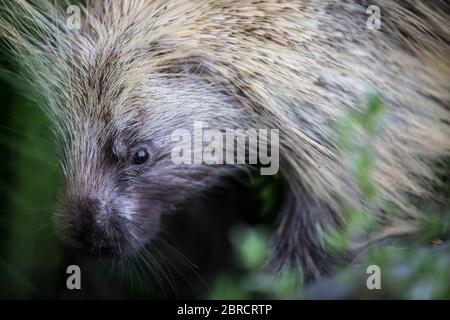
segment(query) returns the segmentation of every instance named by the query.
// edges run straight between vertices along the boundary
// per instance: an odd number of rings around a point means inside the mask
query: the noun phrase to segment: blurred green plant
[[[428,217],[412,239],[408,239],[407,244],[403,241],[388,240],[370,245],[350,268],[341,270],[321,286],[310,291],[305,297],[322,298],[326,297],[337,298],[386,298],[403,299],[450,299],[450,246],[440,239],[448,239],[450,231],[449,200],[447,191],[447,204],[440,213],[432,212],[436,209],[430,206],[422,208]],[[372,151],[372,144],[378,130],[382,127],[383,103],[378,94],[368,94],[366,108],[352,109],[337,122],[337,135],[339,148],[348,156],[353,176],[361,194],[365,200],[365,207],[343,204],[347,209],[347,223],[343,228],[332,230],[328,236],[327,243],[330,249],[338,252],[346,248],[352,235],[359,230],[377,228],[377,221],[366,211],[376,208],[383,210],[388,214],[395,210],[395,206],[381,197],[373,182],[371,176],[375,168],[376,159]],[[367,274],[365,269],[372,264],[380,267],[383,285],[381,290],[369,290],[366,285]],[[435,246],[430,245],[431,239],[438,239],[433,242]],[[327,292],[331,291],[337,294],[329,296]]]
[[[434,208],[430,207],[423,208],[429,213],[428,218],[414,237],[414,241],[408,241],[407,245],[389,240],[369,246],[361,256],[350,266],[337,271],[334,275],[318,284],[308,287],[300,287],[300,276],[292,270],[285,270],[275,276],[264,272],[264,261],[266,261],[269,241],[269,231],[263,227],[238,226],[230,235],[237,263],[243,272],[236,274],[222,273],[218,277],[208,298],[232,299],[239,298],[249,299],[254,298],[311,298],[324,299],[331,298],[388,299],[450,299],[450,245],[444,242],[450,238],[450,221],[449,206],[450,186],[444,192],[447,198],[446,207],[439,212],[433,212]],[[389,214],[396,208],[380,196],[373,182],[372,175],[376,161],[373,151],[373,140],[381,127],[384,108],[382,100],[378,94],[368,94],[365,107],[351,109],[336,122],[337,146],[348,159],[352,174],[361,194],[365,200],[364,205],[344,204],[347,219],[344,227],[330,230],[326,238],[327,248],[336,254],[346,249],[353,234],[364,229],[377,228],[377,223],[367,211],[373,208],[381,208]],[[367,276],[366,268],[371,265],[378,265],[382,273],[382,290],[369,290],[366,285]]]
[[[372,178],[372,174],[375,167],[375,156],[373,152],[373,140],[381,126],[381,117],[384,108],[383,103],[379,95],[371,93],[367,95],[365,107],[349,109],[336,123],[336,131],[337,143],[336,147],[348,161],[352,175],[362,197],[365,205],[357,205],[344,202],[343,207],[345,211],[346,222],[343,227],[339,229],[335,228],[330,230],[326,236],[327,249],[331,251],[338,252],[346,249],[348,246],[352,236],[361,231],[376,228],[377,221],[366,211],[375,208],[386,210],[387,206],[377,190]]]
[[[235,253],[234,257],[236,265],[241,272],[237,274],[225,273],[220,274],[215,281],[211,290],[207,298],[216,299],[294,299],[298,294],[300,279],[297,273],[290,269],[286,268],[276,275],[271,274],[264,267],[267,260],[267,256],[269,249],[270,232],[265,226],[257,226],[239,225],[234,228],[231,233],[230,238]]]

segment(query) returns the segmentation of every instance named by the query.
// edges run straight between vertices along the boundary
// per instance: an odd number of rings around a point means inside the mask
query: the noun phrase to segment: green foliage
[[[51,133],[46,119],[36,105],[26,102],[22,99],[12,99],[7,90],[0,90],[1,109],[0,132],[0,153],[1,157],[0,180],[1,199],[2,205],[0,214],[2,230],[0,238],[0,296],[12,296],[18,298],[26,298],[34,296],[39,296],[40,288],[54,285],[53,279],[48,279],[38,276],[44,272],[56,272],[57,262],[60,258],[61,252],[51,227],[51,210],[55,197],[58,180],[56,164],[54,156]]]
[[[236,260],[242,270],[238,275],[221,274],[216,281],[210,297],[215,298],[314,298],[323,299],[330,298],[389,299],[450,299],[450,245],[440,240],[435,240],[436,245],[429,245],[431,239],[450,239],[450,214],[447,208],[442,212],[433,212],[433,208],[427,207],[423,209],[430,212],[427,221],[414,237],[414,241],[408,241],[406,244],[392,240],[373,244],[350,266],[337,271],[334,275],[320,284],[309,287],[299,287],[301,277],[293,270],[285,270],[273,278],[263,271],[263,262],[267,255],[269,237],[267,230],[256,227],[237,227],[231,235]],[[378,130],[382,130],[382,123],[384,108],[381,98],[375,94],[368,94],[365,107],[352,109],[337,121],[336,129],[337,135],[337,146],[347,158],[353,176],[361,194],[365,200],[364,205],[344,204],[347,219],[344,227],[329,230],[326,237],[327,249],[338,255],[347,248],[351,237],[359,231],[377,227],[377,223],[367,211],[371,208],[381,208],[388,214],[396,208],[380,196],[373,182],[372,175],[376,162],[372,145]],[[367,276],[366,268],[371,265],[380,266],[382,277],[382,290],[369,290],[366,285]],[[447,200],[450,193],[447,189]],[[449,209],[450,201],[446,201]]]
[[[248,270],[256,269],[263,264],[267,257],[268,243],[267,241],[269,234],[265,229],[247,228],[241,226],[234,229],[231,235],[231,240],[237,252],[238,258],[244,268]]]
[[[375,243],[366,250],[357,260],[356,265],[338,272],[328,283],[328,287],[342,289],[345,282],[344,294],[333,298],[351,297],[358,298],[436,299],[450,299],[450,246],[441,240],[436,240],[437,246],[430,246],[430,240],[437,238],[448,239],[450,232],[450,217],[448,209],[450,203],[447,197],[447,208],[441,208],[442,212],[436,213],[431,206],[422,208],[425,212],[429,212],[427,220],[414,236],[414,240],[410,240],[406,243],[399,241],[386,241],[380,244]],[[355,207],[347,204],[347,223],[344,228],[331,230],[328,235],[327,242],[332,250],[338,251],[346,248],[352,235],[357,230],[372,228],[376,228],[377,224],[367,211],[373,208],[381,209],[387,214],[392,213],[395,207],[380,196],[376,189],[371,177],[376,161],[372,151],[372,143],[377,133],[382,127],[383,103],[377,95],[370,94],[367,99],[367,107],[352,110],[338,121],[337,130],[338,143],[343,153],[347,155],[353,175],[361,194],[365,199],[365,207]],[[369,291],[365,286],[365,279],[369,276],[365,272],[365,266],[376,265],[381,268],[383,285],[382,290]]]
[[[336,125],[337,141],[337,148],[347,159],[354,179],[359,189],[360,194],[365,200],[365,206],[356,207],[354,204],[344,203],[344,208],[346,212],[346,223],[343,228],[330,230],[326,236],[326,240],[327,248],[332,251],[341,251],[347,248],[352,235],[361,230],[366,230],[376,227],[376,221],[366,212],[368,208],[377,206],[384,201],[379,196],[372,178],[372,173],[375,167],[375,156],[373,153],[373,140],[377,132],[381,126],[381,117],[384,107],[381,98],[375,94],[368,94],[365,107],[351,109],[338,120]]]
[[[216,299],[256,299],[260,298],[289,299],[295,298],[298,294],[300,279],[299,275],[293,270],[286,268],[277,275],[273,275],[264,269],[268,256],[270,233],[264,226],[254,227],[239,225],[233,229],[230,238],[233,245],[235,256],[235,262],[240,272],[233,274],[226,272],[219,275],[215,281],[211,291],[207,298]]]

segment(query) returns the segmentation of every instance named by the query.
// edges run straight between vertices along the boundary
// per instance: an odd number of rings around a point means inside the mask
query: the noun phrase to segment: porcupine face
[[[174,145],[171,135],[177,128],[191,131],[195,119],[216,128],[229,118],[243,118],[219,92],[214,92],[211,87],[194,80],[158,77],[126,93],[118,102],[111,98],[98,100],[92,105],[77,106],[86,112],[76,112],[77,116],[61,122],[65,133],[60,139],[63,181],[59,207],[56,214],[57,227],[63,239],[68,245],[93,255],[131,255],[157,235],[161,213],[172,211],[175,205],[197,195],[211,182],[209,178],[213,177],[220,171],[217,167],[204,165],[174,164],[170,156]]]
[[[31,17],[36,18],[36,31],[19,35],[28,28],[14,29],[15,21],[8,21],[3,29],[18,45],[19,56],[30,71],[30,78],[40,91],[55,129],[61,167],[62,185],[55,217],[58,232],[68,245],[94,255],[127,255],[132,254],[157,235],[161,213],[173,210],[174,206],[196,196],[223,175],[223,170],[236,169],[205,165],[175,164],[171,156],[175,142],[170,138],[176,129],[185,129],[192,132],[195,121],[201,121],[204,126],[220,130],[227,128],[247,128],[248,116],[217,82],[200,75],[207,74],[208,63],[183,51],[176,55],[173,41],[163,41],[156,36],[161,32],[153,29],[154,22],[146,16],[154,12],[147,1],[136,1],[128,10],[118,1],[107,1],[98,18],[94,9],[80,30],[66,30],[66,12],[57,24],[58,17],[49,17],[24,3],[13,7],[11,16],[26,17],[22,23],[30,23]]]

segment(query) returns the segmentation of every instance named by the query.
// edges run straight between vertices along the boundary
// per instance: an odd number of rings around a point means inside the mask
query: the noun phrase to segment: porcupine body
[[[26,76],[42,95],[46,111],[54,123],[63,175],[62,193],[57,216],[59,231],[68,244],[93,253],[133,252],[157,234],[160,214],[170,210],[172,204],[188,199],[217,183],[225,175],[239,169],[204,165],[175,165],[169,160],[173,144],[169,137],[175,129],[191,129],[193,121],[202,121],[212,128],[267,128],[280,130],[280,174],[285,182],[286,192],[273,240],[272,263],[277,269],[289,263],[304,268],[306,278],[312,279],[330,271],[333,259],[323,249],[323,235],[329,227],[346,223],[342,203],[365,204],[351,173],[346,159],[338,149],[334,124],[348,110],[362,105],[364,95],[368,89],[381,93],[385,106],[382,128],[375,137],[373,148],[376,164],[373,180],[382,197],[394,203],[398,210],[396,216],[386,216],[374,207],[368,210],[386,226],[387,234],[413,230],[422,215],[410,201],[411,196],[427,198],[427,188],[437,180],[430,168],[450,153],[450,114],[447,107],[450,99],[450,25],[449,5],[442,1],[419,2],[411,1],[271,1],[187,1],[183,0],[165,1],[124,0],[97,2],[81,9],[82,21],[80,30],[69,30],[65,14],[58,14],[47,0],[32,5],[24,1],[3,1],[0,30],[10,49],[24,66]],[[381,8],[381,30],[368,30],[366,9],[372,3]]]

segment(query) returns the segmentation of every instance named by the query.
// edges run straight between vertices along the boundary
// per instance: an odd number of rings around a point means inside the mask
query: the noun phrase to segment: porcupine
[[[79,30],[68,28],[65,11],[59,12],[49,1],[41,0],[33,4],[21,0],[2,2],[1,25],[2,37],[25,71],[24,76],[40,93],[44,110],[53,122],[63,180],[59,207],[56,214],[58,230],[68,244],[95,254],[132,254],[157,235],[161,213],[170,211],[173,206],[218,184],[224,175],[240,170],[242,166],[174,165],[169,158],[173,143],[169,136],[175,129],[191,129],[193,121],[202,121],[212,128],[275,128],[280,130],[280,173],[286,188],[277,228],[273,235],[271,265],[277,270],[288,264],[302,268],[307,279],[315,279],[331,271],[334,258],[324,249],[323,238],[328,227],[345,224],[344,202],[366,206],[350,171],[347,161],[338,148],[334,123],[351,108],[358,109],[368,87],[380,93],[386,107],[382,127],[374,139],[373,151],[377,159],[373,179],[380,194],[398,208],[396,215],[389,216],[376,208],[366,210],[384,223],[386,234],[408,232],[416,227],[424,215],[410,201],[411,196],[427,199],[429,186],[437,180],[431,166],[450,153],[450,131],[448,103],[450,96],[450,9],[445,1],[335,1],[327,0],[277,1],[273,0],[167,1],[132,0],[98,2],[81,7],[82,24]],[[371,4],[379,5],[381,12],[381,30],[368,30],[366,9]]]

